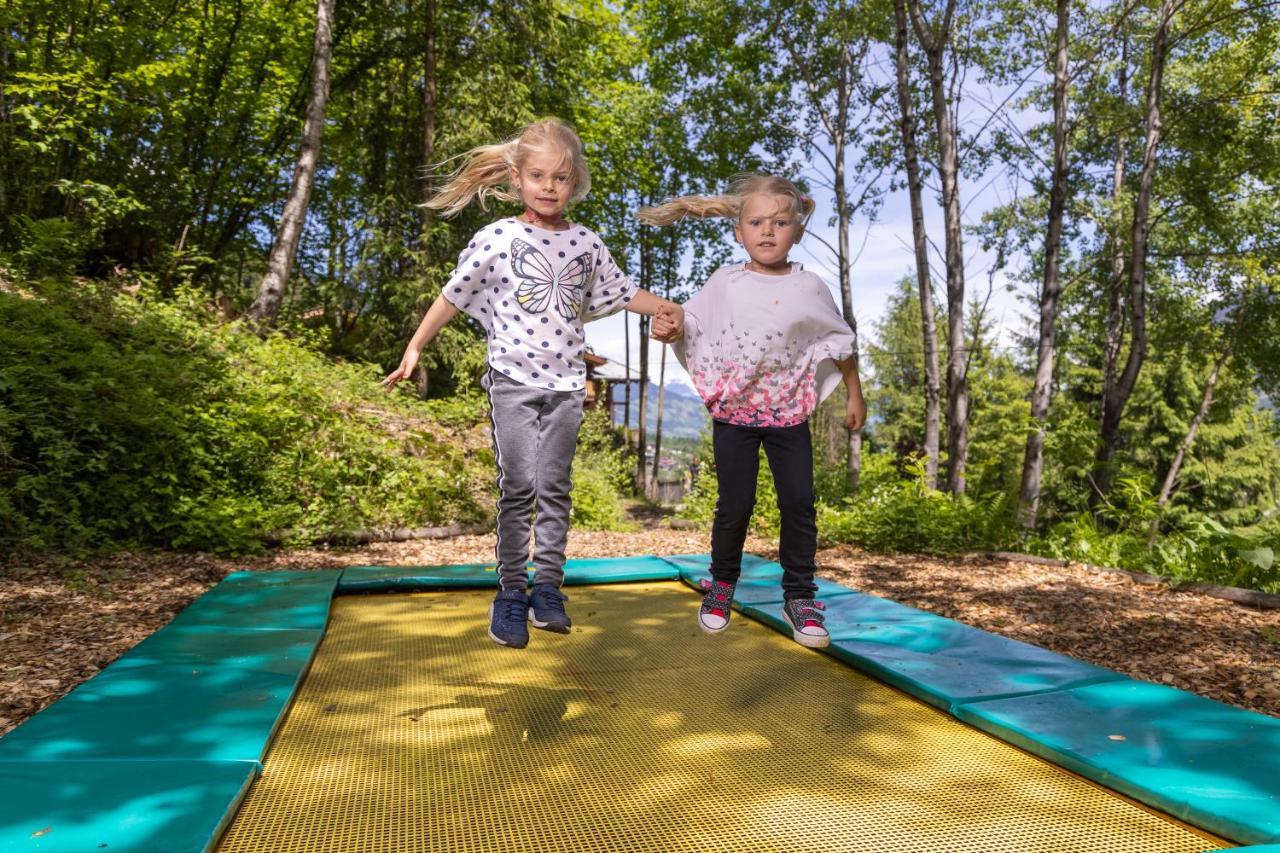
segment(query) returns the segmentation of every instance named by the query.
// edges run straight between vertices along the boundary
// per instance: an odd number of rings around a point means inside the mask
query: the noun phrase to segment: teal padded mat
[[[780,565],[755,555],[743,553],[740,578],[735,590],[734,603],[740,610],[751,604],[781,603],[784,599],[781,584],[782,569]],[[697,589],[701,580],[710,578],[710,557],[706,554],[669,556],[661,558],[678,568],[680,580]],[[816,581],[819,599],[826,600],[848,595],[857,595],[856,590],[819,578]]]
[[[298,682],[299,674],[217,667],[194,669],[189,665],[165,664],[112,668],[99,674],[0,739],[0,763],[66,760],[138,759],[258,761],[264,754],[272,732],[282,718]]]
[[[828,653],[945,711],[965,702],[1040,692],[1124,678],[1113,671],[940,616],[860,593],[827,600],[827,623],[833,639]],[[781,604],[763,604],[744,607],[746,613],[785,632],[791,631],[782,618]]]
[[[385,591],[389,590],[497,587],[496,563],[488,562],[447,566],[421,566],[399,567],[363,566],[345,569],[337,587],[342,592]],[[673,580],[677,578],[677,570],[665,560],[649,556],[630,558],[589,558],[568,560],[564,567],[565,585],[580,585],[632,581]]]
[[[0,764],[0,845],[2,853],[34,851],[87,851],[165,853],[194,853],[211,849],[257,773],[256,764],[239,762],[133,761],[106,761],[10,764]]]
[[[195,670],[211,668],[230,668],[291,675],[299,678],[306,670],[323,634],[319,629],[277,629],[171,625],[148,637],[109,666],[104,672],[168,664],[180,665]]]
[[[213,626],[283,629],[323,629],[327,621],[330,601],[341,573],[337,570],[286,572],[233,572],[179,614],[171,624],[184,627]]]
[[[967,704],[955,711],[959,719],[1143,802],[1223,836],[1251,843],[1280,842],[1280,720],[1234,707],[1169,687],[1128,679],[1042,694]]]

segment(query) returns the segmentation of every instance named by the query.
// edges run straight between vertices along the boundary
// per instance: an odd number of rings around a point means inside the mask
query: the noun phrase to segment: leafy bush
[[[303,343],[277,336],[263,340],[230,326],[217,327],[194,294],[181,293],[175,301],[128,297],[100,285],[48,283],[23,293],[0,292],[0,442],[0,537],[9,547],[91,549],[111,543],[165,545],[231,551],[252,550],[266,532],[289,529],[299,538],[336,529],[473,520],[485,515],[475,499],[490,481],[483,454],[469,454],[455,441],[446,441],[428,408],[408,397],[382,395],[372,366],[334,364]]]
[[[924,488],[918,480],[883,483],[862,489],[857,497],[835,506],[819,506],[818,525],[820,538],[826,541],[851,543],[872,551],[944,554],[968,550],[1004,547],[1008,543],[1010,502],[1004,495],[998,494],[979,499],[952,495]]]
[[[1187,528],[1152,537],[1146,525],[1153,516],[1153,510],[1142,508],[1145,503],[1154,506],[1133,482],[1116,491],[1137,500],[1138,508],[1133,509],[1133,521],[1117,527],[1109,526],[1104,519],[1122,517],[1126,513],[1113,507],[1097,517],[1087,512],[1081,512],[1030,543],[1029,550],[1044,555],[1155,574],[1179,583],[1202,582],[1280,592],[1280,566],[1276,563],[1275,554],[1280,548],[1280,529],[1272,515],[1263,525],[1241,530],[1231,530],[1207,516],[1201,516]]]
[[[620,495],[629,490],[631,465],[626,450],[603,409],[586,411],[579,438],[577,454],[573,464],[572,527],[588,530],[622,530],[628,528]]]

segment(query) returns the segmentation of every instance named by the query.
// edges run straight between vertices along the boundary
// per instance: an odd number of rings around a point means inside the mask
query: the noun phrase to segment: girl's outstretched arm
[[[410,378],[419,360],[423,349],[445,325],[459,313],[459,309],[441,294],[432,304],[409,343],[399,366],[380,383],[390,392],[399,381]]]
[[[846,426],[852,431],[857,431],[865,425],[867,413],[867,406],[861,389],[860,380],[853,357],[835,362],[841,373],[846,387],[848,399],[846,407]]]

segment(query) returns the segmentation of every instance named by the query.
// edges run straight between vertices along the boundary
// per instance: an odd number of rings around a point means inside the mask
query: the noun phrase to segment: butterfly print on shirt
[[[539,249],[520,239],[513,239],[511,244],[512,252],[512,269],[521,282],[515,294],[522,308],[532,314],[542,314],[554,303],[556,312],[567,321],[575,320],[580,315],[584,287],[590,279],[592,270],[592,255],[586,251],[569,261],[557,273],[546,256]]]

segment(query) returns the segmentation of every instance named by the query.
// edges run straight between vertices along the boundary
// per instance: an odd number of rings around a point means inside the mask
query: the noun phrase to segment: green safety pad
[[[619,558],[589,558],[568,560],[564,568],[566,584],[579,585],[637,581],[678,580],[679,571],[667,560],[651,556],[639,556]]]
[[[0,838],[0,851],[95,851],[147,853],[189,853],[211,849],[257,773],[256,764],[241,762],[167,761],[108,761],[11,764],[0,764]]]
[[[340,575],[340,570],[279,572],[238,572],[230,574],[179,614],[171,624],[182,627],[209,626],[272,629],[323,629],[327,621],[331,599]]]
[[[0,739],[0,763],[114,759],[221,760],[258,761],[264,754],[273,731],[283,716],[300,674],[218,667],[196,668],[189,664],[157,664],[108,668]]]
[[[442,566],[358,566],[344,569],[337,585],[340,593],[423,589],[493,587],[497,586],[496,564],[492,562]]]
[[[780,603],[784,600],[781,586],[782,568],[779,564],[745,552],[741,562],[741,573],[735,589],[734,603],[739,610],[755,604]],[[681,579],[687,584],[697,589],[701,580],[710,578],[710,556],[705,554],[670,556],[662,558],[679,569]],[[819,578],[815,580],[818,587],[817,597],[824,600],[840,596],[855,595],[856,591],[837,583]]]
[[[1250,712],[1166,686],[1126,679],[1050,693],[967,704],[955,709],[957,718],[1113,789],[1222,836],[1249,843],[1280,842],[1280,719]]]
[[[149,636],[107,668],[112,671],[168,664],[175,664],[196,669],[218,667],[297,675],[305,672],[323,635],[319,629],[290,629],[270,630],[208,626],[190,626],[170,625]]]
[[[385,591],[389,590],[492,587],[497,587],[496,563],[488,562],[452,566],[398,567],[364,566],[345,569],[338,584],[339,592]],[[603,583],[678,579],[677,570],[665,560],[650,556],[618,558],[593,558],[568,560],[564,567],[565,585],[599,584]]]
[[[833,640],[828,652],[849,664],[946,711],[963,702],[1041,692],[1125,678],[1111,670],[875,596],[858,593],[826,600],[827,626]],[[791,629],[783,620],[781,603],[744,606],[743,611],[787,634]]]

